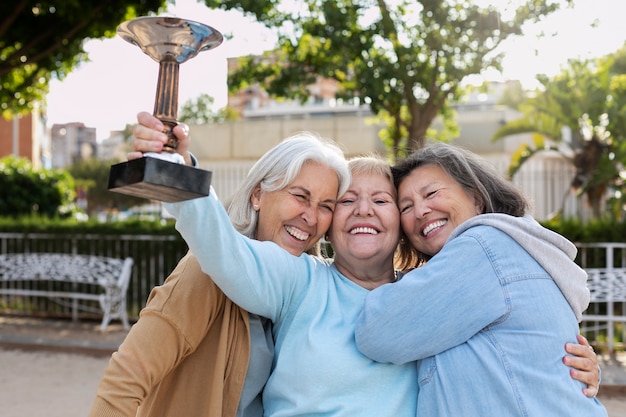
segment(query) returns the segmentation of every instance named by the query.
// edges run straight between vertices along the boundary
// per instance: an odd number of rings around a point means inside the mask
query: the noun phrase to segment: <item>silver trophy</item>
[[[168,202],[182,201],[209,195],[211,172],[184,165],[182,158],[176,151],[178,141],[171,131],[177,124],[179,66],[199,53],[219,46],[223,40],[221,33],[207,25],[184,19],[173,17],[140,17],[120,24],[116,32],[125,40],[137,46],[146,54],[159,63],[159,74],[153,115],[163,122],[168,139],[163,153],[149,153],[140,158],[111,166],[108,188],[112,191],[144,198]]]

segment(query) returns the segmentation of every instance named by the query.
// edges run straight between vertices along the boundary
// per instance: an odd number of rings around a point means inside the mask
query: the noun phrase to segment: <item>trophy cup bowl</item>
[[[161,154],[147,153],[141,158],[113,165],[110,171],[108,189],[115,192],[143,198],[168,202],[182,201],[209,195],[211,172],[184,165],[182,157],[175,153],[179,141],[171,131],[177,124],[179,65],[196,56],[199,52],[212,49],[220,45],[223,40],[221,33],[211,27],[201,23],[174,17],[141,17],[121,23],[116,32],[125,40],[137,46],[146,54],[159,63],[159,74],[153,115],[163,122],[168,139]]]

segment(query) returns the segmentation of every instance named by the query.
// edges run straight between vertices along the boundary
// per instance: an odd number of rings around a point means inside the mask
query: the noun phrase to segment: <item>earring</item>
[[[259,205],[255,205],[257,204],[253,205],[253,210],[255,211],[259,211]]]

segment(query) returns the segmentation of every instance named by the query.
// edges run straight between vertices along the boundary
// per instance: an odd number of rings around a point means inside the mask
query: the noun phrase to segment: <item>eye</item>
[[[439,189],[435,189],[435,190],[430,191],[425,194],[425,198],[430,198],[436,195],[439,191]]]
[[[308,196],[305,196],[307,195],[291,192],[289,193],[298,200],[302,202],[308,202],[309,200]]]
[[[407,212],[411,210],[413,206],[412,204],[408,204],[400,207],[400,213],[402,214]]]
[[[338,203],[344,205],[348,205],[354,203],[355,200],[351,198],[346,198],[339,200]]]
[[[335,208],[334,205],[328,204],[321,204],[320,206],[323,210],[328,211],[331,213],[333,213]]]
[[[389,203],[391,202],[385,199],[379,198],[380,199],[375,199],[374,202],[377,205],[384,205]]]

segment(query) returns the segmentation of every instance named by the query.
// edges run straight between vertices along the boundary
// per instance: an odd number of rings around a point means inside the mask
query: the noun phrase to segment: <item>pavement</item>
[[[109,325],[105,331],[100,331],[100,322],[84,320],[75,322],[64,319],[49,319],[7,316],[0,315],[0,352],[46,352],[46,356],[57,351],[59,357],[89,357],[101,360],[96,366],[97,371],[91,378],[90,382],[94,390],[101,375],[99,368],[103,370],[109,357],[120,345],[128,333],[121,324],[115,322]],[[618,352],[613,354],[603,353],[598,354],[602,377],[599,399],[606,407],[609,413],[609,417],[626,417],[626,352]],[[13,415],[20,416],[34,413],[21,412]],[[0,376],[0,385],[4,382]],[[48,407],[46,414],[50,415]],[[33,357],[32,361],[38,360]],[[0,387],[0,391],[5,389]]]
[[[0,347],[19,348],[29,350],[61,351],[65,353],[79,353],[98,356],[110,356],[120,345],[128,333],[120,323],[112,322],[104,331],[100,331],[100,321],[92,321],[84,320],[74,321],[66,319],[47,319],[23,317],[5,316],[0,315]]]

